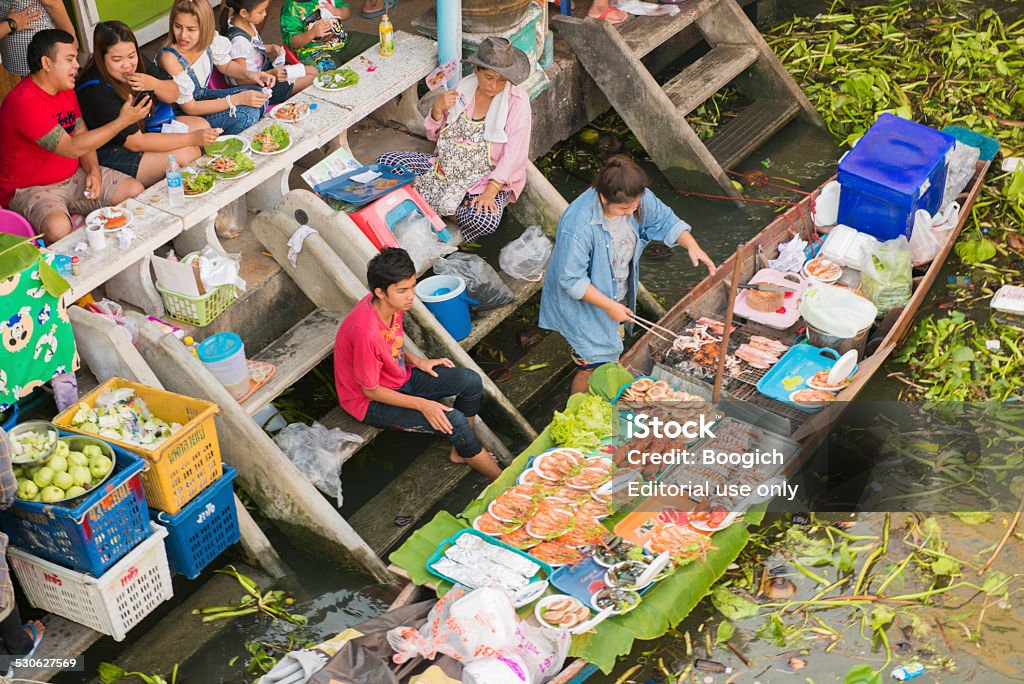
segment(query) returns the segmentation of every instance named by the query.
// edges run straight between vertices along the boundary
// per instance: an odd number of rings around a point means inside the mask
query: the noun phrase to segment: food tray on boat
[[[556,569],[551,578],[552,585],[562,592],[579,600],[585,605],[590,606],[593,595],[608,586],[605,579],[609,569],[596,562],[591,555],[579,562]],[[657,583],[653,582],[638,591],[642,595]]]
[[[490,584],[496,584],[513,592],[533,582],[551,577],[552,569],[550,565],[472,528],[466,528],[441,542],[432,556],[427,560],[426,567],[430,573],[446,581],[473,589]]]
[[[809,405],[791,400],[791,395],[797,390],[808,388],[807,383],[817,372],[831,369],[839,358],[839,353],[829,348],[822,348],[807,344],[798,344],[791,348],[764,376],[757,384],[757,390],[767,397],[807,412],[814,412],[821,409],[822,405]]]

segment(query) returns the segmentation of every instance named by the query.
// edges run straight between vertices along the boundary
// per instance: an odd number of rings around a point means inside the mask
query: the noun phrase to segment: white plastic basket
[[[112,637],[117,641],[123,640],[128,631],[154,610],[158,605],[172,597],[172,584],[164,543],[167,531],[159,525],[151,524],[153,533],[97,579],[39,558],[14,547],[8,548],[8,558],[24,592],[33,606],[61,616]]]

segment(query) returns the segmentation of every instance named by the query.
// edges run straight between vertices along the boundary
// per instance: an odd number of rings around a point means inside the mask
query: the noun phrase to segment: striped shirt
[[[29,75],[29,69],[27,61],[27,48],[33,36],[38,32],[45,29],[52,29],[56,27],[51,17],[39,0],[0,0],[0,21],[4,20],[12,13],[30,7],[40,10],[40,16],[28,27],[13,33],[0,40],[0,57],[4,66],[9,72],[21,76]]]

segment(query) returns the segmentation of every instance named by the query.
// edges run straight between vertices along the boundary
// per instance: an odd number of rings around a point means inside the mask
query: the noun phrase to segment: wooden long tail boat
[[[792,474],[820,443],[845,407],[858,395],[884,362],[909,334],[915,317],[968,218],[979,193],[990,162],[977,162],[975,174],[958,200],[962,208],[957,226],[948,231],[947,241],[923,274],[914,278],[912,296],[906,305],[889,313],[875,331],[870,354],[859,361],[858,370],[851,383],[836,396],[835,410],[806,413],[761,395],[750,381],[737,383],[740,388],[730,390],[728,400],[734,404],[747,403],[763,416],[776,417],[774,426],[800,444],[800,453],[786,468],[786,474]],[[760,254],[775,256],[779,245],[790,240],[809,220],[819,188],[772,222],[747,244],[737,272],[735,254],[719,266],[715,274],[704,279],[672,307],[658,323],[660,327],[677,331],[704,316],[721,320],[727,307],[731,279],[738,276],[741,283],[748,282],[760,266]],[[637,375],[650,375],[655,369],[656,359],[672,345],[661,335],[647,331],[621,358],[621,363]],[[581,684],[598,670],[595,666],[579,658],[568,661],[560,673],[549,684]],[[777,339],[793,338],[802,322],[798,321],[791,330],[781,331],[738,318],[732,322],[740,336],[761,335]],[[390,609],[414,602],[433,586],[416,586],[404,570],[392,564],[389,569],[406,583]],[[701,384],[699,380],[686,390],[693,389]],[[819,228],[818,232],[828,233],[828,228]]]

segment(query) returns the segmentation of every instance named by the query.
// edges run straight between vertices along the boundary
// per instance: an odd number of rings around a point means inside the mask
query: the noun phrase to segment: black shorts
[[[131,151],[119,145],[106,145],[97,151],[98,161],[102,166],[113,169],[134,178],[137,176],[143,153]]]

